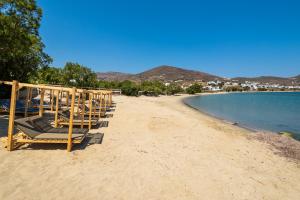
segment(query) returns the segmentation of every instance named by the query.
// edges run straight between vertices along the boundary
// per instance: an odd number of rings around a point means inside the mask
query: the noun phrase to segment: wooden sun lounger
[[[94,110],[93,108],[92,113],[93,117],[94,116],[96,112],[97,117],[99,114],[99,110],[100,112],[100,117],[104,117],[106,112],[106,109],[104,108],[97,108]],[[85,110],[84,116],[89,116],[89,111],[90,111],[89,107],[85,105],[84,111]],[[82,106],[79,106],[79,108],[82,112],[83,109]]]
[[[15,120],[15,122],[19,131],[16,138],[14,138],[15,143],[67,143],[68,141],[68,128],[54,128],[49,124],[48,124],[44,121],[42,117],[38,116],[35,116],[31,117],[23,118]],[[88,132],[88,129],[84,129],[74,128],[72,132],[72,143],[81,143],[82,141],[85,137]]]
[[[59,116],[60,120],[59,120],[58,124],[63,125],[69,125],[69,116],[70,116],[68,111],[63,111],[65,112],[59,112]],[[83,123],[82,122],[81,116],[74,116],[73,121],[73,125],[78,126],[79,126]],[[96,126],[100,124],[100,123],[98,119],[93,117],[91,120],[91,124],[92,126]],[[84,116],[83,124],[84,126],[88,126],[89,124],[89,118],[88,116]]]

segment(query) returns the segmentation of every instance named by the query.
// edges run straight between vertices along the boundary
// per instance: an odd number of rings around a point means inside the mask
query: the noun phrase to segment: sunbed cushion
[[[34,126],[34,124],[32,124],[30,118],[32,117],[27,117],[29,118],[22,118],[15,120],[15,124],[16,124],[18,129],[25,133],[27,135],[32,138],[34,138],[42,133],[40,129]],[[36,117],[40,117],[38,116],[33,116]]]
[[[35,119],[31,120],[33,124],[43,132],[48,132],[48,129],[49,131],[52,127],[53,128],[46,120],[40,117],[40,118]]]
[[[36,139],[53,139],[57,138],[62,139],[67,139],[68,132],[69,128],[54,128],[49,124],[47,124],[47,120],[46,120],[39,116],[31,116],[33,117],[22,118],[15,120],[18,129],[20,130],[30,137]],[[85,129],[73,128],[72,133],[72,138],[75,138],[84,136],[88,131],[88,129]],[[36,124],[37,124],[41,125],[40,126],[39,128]],[[46,129],[47,131],[43,130]]]
[[[67,110],[65,111],[59,112],[60,116],[66,120],[69,121],[70,116],[70,112]],[[77,116],[75,116],[73,117],[74,121],[81,120],[81,117],[83,116],[79,115]],[[84,117],[84,121],[85,121],[89,120],[89,116],[85,115]],[[92,121],[96,121],[94,122],[98,121],[98,118],[97,117],[92,117]]]

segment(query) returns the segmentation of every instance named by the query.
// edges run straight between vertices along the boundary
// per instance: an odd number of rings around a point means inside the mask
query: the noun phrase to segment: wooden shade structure
[[[38,85],[23,83],[19,83],[18,81],[15,81],[11,82],[4,82],[4,83],[12,86],[11,94],[9,120],[8,132],[7,147],[8,151],[12,151],[14,147],[13,143],[67,143],[67,150],[71,152],[72,146],[72,138],[73,122],[74,106],[75,102],[76,88],[61,88],[50,86],[42,85]],[[39,111],[39,116],[43,116],[43,104],[45,92],[45,90],[56,91],[66,91],[71,93],[72,95],[72,101],[70,111],[70,121],[68,135],[68,139],[66,140],[54,140],[50,139],[46,140],[42,139],[36,139],[32,140],[28,139],[17,139],[14,141],[13,137],[15,114],[17,96],[18,92],[22,87],[25,87],[30,88],[29,91],[33,88],[37,88],[41,89],[41,93]],[[29,95],[29,93],[26,97],[26,106],[28,102]],[[58,104],[56,103],[56,111],[58,108]],[[25,107],[25,111],[26,113],[26,109]]]
[[[102,98],[104,95],[104,102],[108,102],[105,100],[105,96],[109,97],[108,105],[111,105],[112,99],[111,95],[112,95],[111,91],[101,90],[89,90],[63,87],[59,86],[47,85],[40,85],[24,83],[20,83],[17,81],[8,82],[10,81],[0,81],[0,83],[6,84],[12,86],[10,104],[9,121],[7,137],[7,150],[11,152],[14,148],[15,144],[36,143],[67,143],[67,151],[72,151],[72,145],[76,143],[81,143],[82,139],[79,139],[72,137],[73,132],[75,105],[75,100],[78,95],[78,108],[80,103],[83,105],[83,109],[80,114],[81,116],[81,128],[83,128],[84,122],[84,118],[86,97],[89,96],[89,121],[88,126],[91,130],[92,122],[92,115],[97,116],[96,109],[93,109],[93,100],[96,100],[100,102],[100,107],[102,104]],[[66,100],[65,100],[67,108],[68,108],[70,102],[70,112],[68,126],[68,133],[67,138],[36,139],[28,138],[14,138],[14,125],[15,119],[16,101],[18,97],[20,89],[24,87],[28,88],[25,101],[25,112],[24,116],[27,117],[27,110],[30,105],[32,97],[32,90],[35,88],[40,90],[39,116],[42,117],[44,113],[44,100],[46,92],[49,90],[51,106],[50,104],[51,111],[54,111],[54,104],[55,104],[54,127],[57,128],[59,124],[58,114],[59,110],[59,101],[65,94]],[[100,110],[98,115],[100,119]],[[68,98],[71,94],[71,99]],[[53,101],[55,96],[55,102]]]

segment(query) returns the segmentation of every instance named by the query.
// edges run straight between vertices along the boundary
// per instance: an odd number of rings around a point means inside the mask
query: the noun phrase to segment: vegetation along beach
[[[237,199],[300,200],[300,61],[298,55],[300,51],[299,2],[293,1],[278,2],[272,1],[173,1],[168,0],[158,1],[80,1],[0,0],[0,200],[79,199],[132,200],[147,199],[186,200],[195,199]]]

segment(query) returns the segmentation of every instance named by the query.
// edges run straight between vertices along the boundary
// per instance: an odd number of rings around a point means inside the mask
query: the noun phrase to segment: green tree
[[[246,91],[250,91],[251,88],[248,86],[246,86],[242,88],[244,89],[242,90]]]
[[[202,85],[198,84],[199,83],[195,83],[193,84],[186,89],[186,92],[189,94],[201,93],[202,91]]]
[[[59,85],[63,84],[62,77],[62,71],[60,68],[50,67],[44,67],[40,69],[39,69],[36,76],[31,77],[30,82],[36,83],[49,84],[55,84]]]
[[[226,92],[236,92],[241,91],[239,92],[243,91],[243,88],[241,86],[227,86],[225,89]]]
[[[42,10],[37,5],[35,0],[1,0],[0,3],[0,72],[1,70],[0,79],[11,80],[15,79],[24,82],[28,81],[29,77],[34,74],[39,67],[47,66],[52,60],[47,54],[43,52],[44,45],[39,34],[39,30],[42,14]]]
[[[183,90],[179,85],[172,83],[170,85],[166,86],[166,94],[169,95],[173,95],[178,93],[183,92]]]
[[[152,96],[157,96],[163,94],[165,90],[166,89],[164,84],[162,82],[158,81],[143,81],[141,84],[141,89],[145,95]]]
[[[67,62],[63,69],[62,70],[63,78],[62,76],[63,82],[63,84],[70,86],[83,87],[96,87],[97,77],[96,73],[92,72],[91,69],[81,65],[77,63]]]

